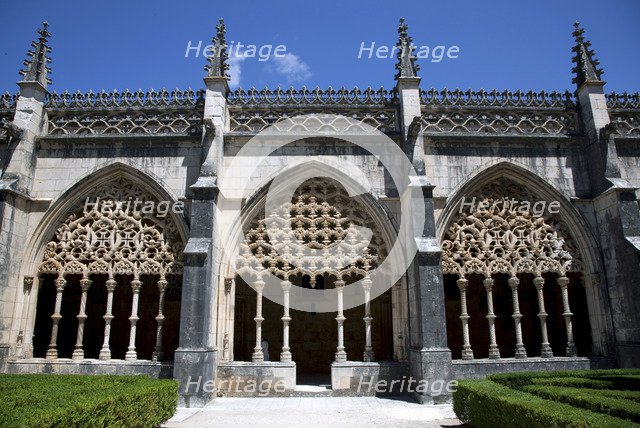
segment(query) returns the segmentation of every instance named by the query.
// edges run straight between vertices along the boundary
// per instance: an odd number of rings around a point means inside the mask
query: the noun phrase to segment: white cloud
[[[230,78],[229,83],[230,88],[234,89],[240,86],[241,80],[242,71],[241,66],[242,62],[248,58],[246,56],[240,55],[235,54],[230,57],[228,62],[229,66],[229,74]]]
[[[304,81],[311,76],[309,66],[296,55],[292,53],[287,53],[283,56],[272,56],[271,60],[274,64],[275,71],[285,76],[289,84],[290,83],[299,83]]]

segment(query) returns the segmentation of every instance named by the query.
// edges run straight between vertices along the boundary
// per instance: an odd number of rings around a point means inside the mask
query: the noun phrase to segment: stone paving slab
[[[162,426],[167,428],[198,427],[245,426],[260,427],[295,426],[312,427],[415,427],[464,426],[456,417],[451,405],[422,405],[397,399],[370,397],[295,397],[279,398],[265,397],[263,398],[219,398],[201,409],[179,408],[175,415]]]

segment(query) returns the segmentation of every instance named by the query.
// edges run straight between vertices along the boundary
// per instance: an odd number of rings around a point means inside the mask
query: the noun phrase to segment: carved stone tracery
[[[72,211],[57,230],[52,240],[46,244],[43,260],[37,272],[62,275],[67,274],[118,274],[137,275],[144,274],[171,275],[181,275],[183,266],[182,261],[183,243],[176,226],[168,214],[164,217],[135,205],[133,201],[153,201],[156,208],[159,201],[141,187],[123,178],[116,178],[99,185],[88,200],[89,204],[83,201]],[[91,205],[99,199],[100,205]],[[109,201],[115,202],[110,206],[105,202]]]
[[[305,182],[294,194],[294,203],[284,204],[277,216],[272,216],[271,233],[275,240],[270,239],[267,218],[254,219],[245,233],[245,242],[241,244],[241,253],[238,259],[238,270],[268,271],[284,280],[295,282],[294,278],[309,274],[313,281],[316,275],[325,273],[350,283],[362,278],[382,262],[388,254],[380,232],[365,208],[353,198],[349,197],[339,184],[326,179],[316,180]],[[357,231],[348,232],[351,224],[371,229],[372,233],[370,241]],[[293,253],[294,244],[312,249],[305,254]],[[332,249],[337,243],[342,250],[335,253]],[[344,265],[346,259],[353,260],[348,264]],[[295,259],[295,265],[289,262]]]
[[[530,210],[522,209],[524,201],[528,201],[530,207],[542,199],[526,188],[507,179],[500,179],[484,186],[477,192],[465,198],[467,204],[475,198],[474,210],[463,209],[454,218],[447,230],[442,244],[443,252],[443,272],[463,277],[468,274],[482,274],[489,278],[491,274],[504,273],[513,276],[522,273],[532,273],[538,275],[545,272],[550,272],[564,275],[568,272],[579,272],[584,269],[578,249],[566,226],[557,216],[546,211],[543,215],[537,216]],[[480,202],[495,209],[478,209]]]

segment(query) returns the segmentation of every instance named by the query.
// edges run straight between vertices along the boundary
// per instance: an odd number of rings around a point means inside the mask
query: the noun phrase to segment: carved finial
[[[595,51],[590,50],[591,43],[584,38],[584,29],[580,27],[579,21],[574,23],[574,30],[572,34],[577,44],[572,49],[575,55],[572,60],[576,65],[572,70],[575,75],[572,82],[577,84],[578,88],[586,82],[596,82],[603,83],[600,78],[604,71],[598,67],[599,61],[594,58]]]
[[[209,57],[209,61],[205,68],[208,77],[222,77],[229,78],[228,72],[229,66],[227,62],[228,58],[226,39],[225,35],[226,31],[224,20],[220,18],[219,22],[216,26],[217,34],[212,40],[214,48],[213,54]]]
[[[408,34],[408,27],[403,18],[400,18],[398,30],[398,41],[396,45],[397,49],[397,57],[398,61],[395,67],[397,71],[395,78],[396,80],[401,77],[417,77],[417,73],[419,70],[419,66],[416,62],[416,58],[413,54],[413,48],[412,39]]]
[[[47,64],[52,62],[48,55],[52,49],[47,45],[48,39],[51,35],[48,29],[48,23],[43,21],[43,27],[38,30],[39,38],[31,43],[32,49],[28,51],[27,58],[24,62],[25,68],[19,72],[23,77],[21,82],[36,82],[45,87],[52,82],[46,75],[52,71]]]

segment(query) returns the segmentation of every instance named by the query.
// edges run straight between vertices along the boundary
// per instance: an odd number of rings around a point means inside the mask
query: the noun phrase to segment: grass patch
[[[173,380],[162,380],[152,379],[146,376],[110,376],[56,375],[36,374],[34,375],[0,375],[0,426],[25,427],[154,427],[168,419],[175,413],[178,397],[177,382]]]

